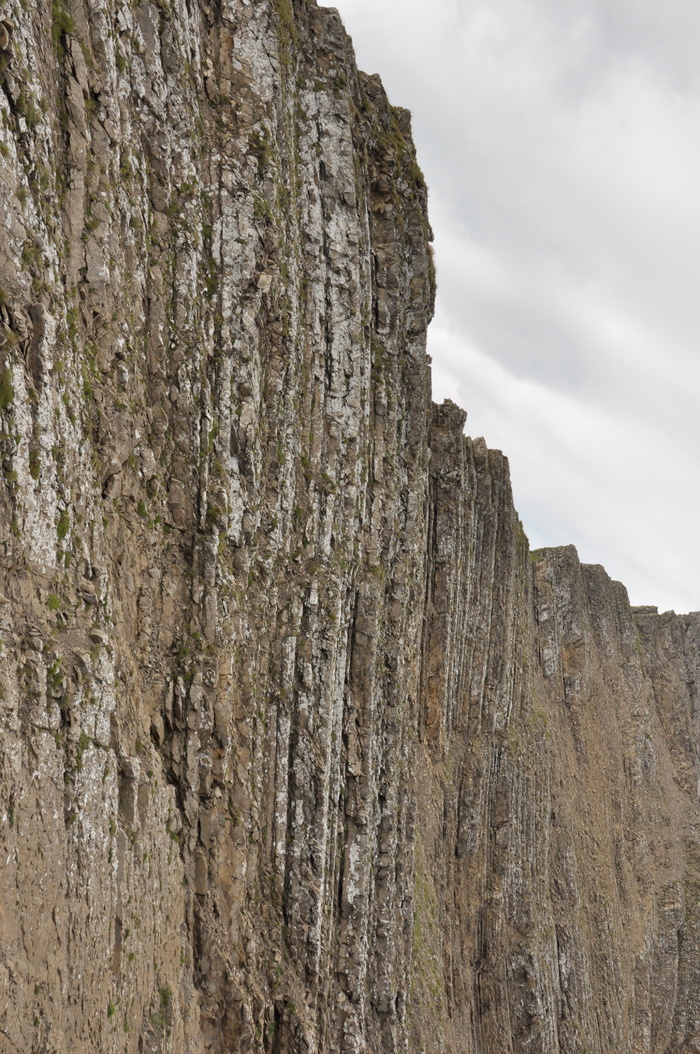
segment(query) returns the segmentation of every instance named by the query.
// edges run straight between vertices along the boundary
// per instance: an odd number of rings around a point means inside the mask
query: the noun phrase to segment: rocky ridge
[[[700,617],[629,608],[625,589],[566,549],[530,553],[512,503],[505,457],[463,436],[465,414],[450,403],[432,406],[425,336],[435,295],[425,191],[404,111],[389,106],[378,79],[360,74],[337,13],[307,0],[41,0],[0,4],[0,458],[0,844],[0,1049],[31,1054],[257,1052],[521,1052],[687,1054],[700,1048],[700,886],[697,679]]]

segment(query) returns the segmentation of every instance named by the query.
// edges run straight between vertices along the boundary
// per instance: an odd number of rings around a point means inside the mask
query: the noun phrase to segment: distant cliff
[[[435,297],[425,185],[415,158],[407,112],[389,106],[378,79],[359,74],[337,12],[302,0],[0,0],[0,1040],[0,1050],[25,1054],[391,1054],[691,1054],[700,1050],[700,873],[699,744],[700,618],[630,608],[624,588],[565,549],[531,553],[512,504],[506,459],[463,435],[465,414],[451,403],[432,406],[425,336]]]

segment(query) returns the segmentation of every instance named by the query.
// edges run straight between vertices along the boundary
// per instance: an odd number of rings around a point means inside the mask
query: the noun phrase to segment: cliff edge
[[[0,1051],[38,1054],[316,1054],[407,1051],[448,1054],[689,1054],[700,1049],[700,893],[698,723],[699,618],[630,608],[624,588],[567,549],[530,553],[512,503],[506,458],[463,435],[465,414],[451,403],[432,406],[425,336],[435,294],[425,191],[405,111],[389,106],[379,80],[359,73],[337,12],[304,0],[0,0],[0,873]]]

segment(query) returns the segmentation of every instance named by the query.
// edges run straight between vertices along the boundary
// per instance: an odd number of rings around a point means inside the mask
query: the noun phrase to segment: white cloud
[[[614,418],[569,395],[553,392],[541,384],[514,376],[452,330],[439,317],[432,332],[434,398],[439,401],[447,397],[469,408],[468,434],[486,436],[490,446],[504,450],[511,464],[515,501],[533,548],[575,543],[584,562],[603,563],[612,576],[624,582],[634,603],[651,602],[685,611],[697,605],[691,582],[700,580],[700,554],[696,547],[693,515],[674,517],[668,511],[678,509],[678,496],[686,491],[688,479],[699,474],[691,454],[682,455],[659,428],[622,414]],[[697,503],[693,494],[688,505]]]
[[[696,57],[700,8],[683,0],[569,0],[341,0],[337,5],[356,44],[360,67],[380,73],[393,101],[412,110],[420,162],[428,180],[438,268],[438,316],[429,338],[437,394],[452,391],[469,412],[468,431],[480,433],[510,456],[517,505],[533,544],[576,544],[585,560],[602,563],[627,585],[634,601],[686,609],[700,607],[700,564],[692,526],[700,516],[697,422],[700,387],[700,194],[700,79]]]

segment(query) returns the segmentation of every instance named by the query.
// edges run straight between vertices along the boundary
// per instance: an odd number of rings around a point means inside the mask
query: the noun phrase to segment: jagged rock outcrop
[[[451,404],[432,407],[425,338],[434,292],[425,192],[405,112],[389,106],[378,79],[359,74],[337,13],[304,0],[6,2],[0,9],[0,345],[0,846],[0,1050],[51,1054],[99,1052],[517,1052],[686,1054],[700,1048],[700,888],[697,679],[700,618],[629,609],[624,589],[566,549],[530,554],[511,499],[506,459],[463,436],[464,414]]]
[[[696,696],[700,615],[659,615],[655,608],[630,608],[626,591],[598,566],[581,566],[573,547],[530,553],[513,509],[506,463],[501,454],[462,437],[463,416],[453,407],[435,407],[431,443],[431,516],[428,607],[424,639],[422,747],[418,783],[416,902],[411,1011],[411,1049],[475,1052],[691,1052],[700,1043],[700,932],[698,928],[698,716]]]

